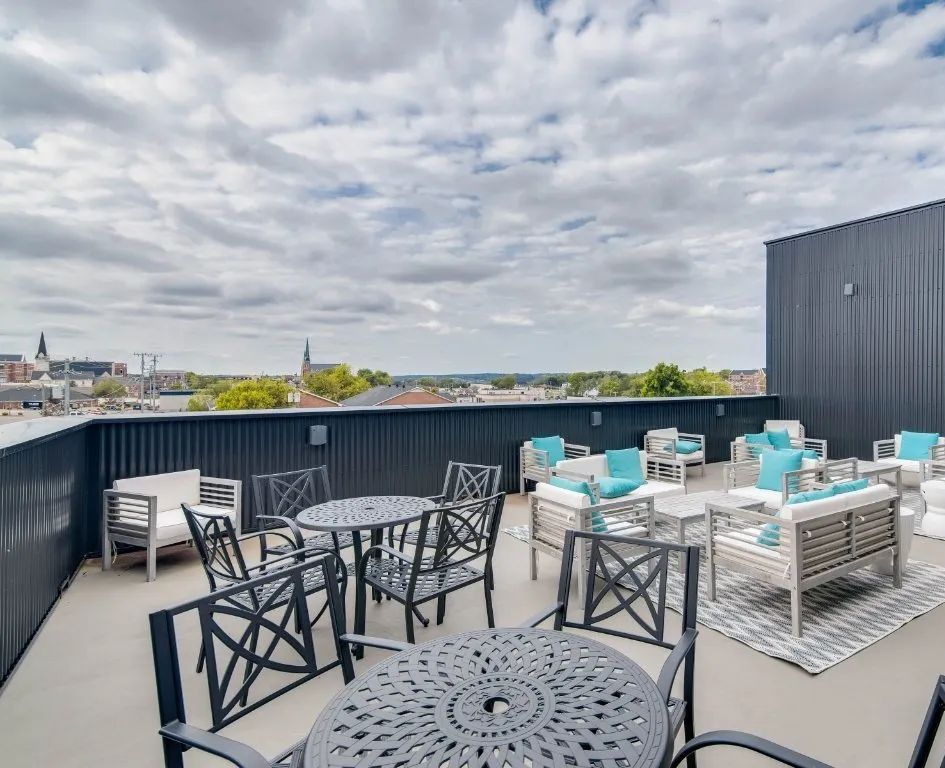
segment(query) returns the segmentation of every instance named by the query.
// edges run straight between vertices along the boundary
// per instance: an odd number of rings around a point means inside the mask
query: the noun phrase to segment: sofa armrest
[[[725,490],[733,490],[740,487],[748,487],[756,484],[760,471],[760,462],[755,460],[747,460],[743,461],[731,462],[723,465],[723,477]]]
[[[826,460],[827,456],[827,441],[814,438],[803,438],[799,439],[799,447],[803,450],[812,450],[817,453],[821,459]]]
[[[519,449],[520,453],[520,471],[522,476],[532,480],[546,482],[550,476],[551,467],[549,453],[532,447],[523,446]]]
[[[144,539],[145,529],[149,538],[156,534],[157,510],[157,495],[109,489],[103,492],[103,534],[111,533],[136,539]]]
[[[873,460],[877,461],[884,458],[895,458],[895,439],[893,438],[881,440],[874,441]]]
[[[677,484],[686,487],[686,467],[684,461],[652,455],[648,453],[646,459],[647,467],[645,477],[655,481]]]
[[[565,455],[566,459],[583,457],[590,455],[590,447],[576,444],[572,444],[565,442],[564,447]]]
[[[945,461],[935,461],[922,462],[922,481],[941,479],[945,479]]]

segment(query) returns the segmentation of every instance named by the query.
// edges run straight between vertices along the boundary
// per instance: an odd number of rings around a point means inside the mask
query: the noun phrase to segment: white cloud
[[[663,357],[692,368],[711,358],[730,367],[761,365],[764,357],[764,239],[936,198],[945,184],[945,109],[927,95],[945,91],[945,27],[945,5],[914,3],[902,14],[884,0],[641,3],[556,0],[542,16],[528,0],[405,0],[322,3],[233,1],[224,18],[203,4],[174,0],[0,2],[0,326],[4,351],[31,352],[41,329],[66,328],[73,319],[67,308],[83,306],[83,334],[47,333],[53,354],[100,356],[103,350],[157,349],[168,366],[215,370],[295,370],[307,335],[318,358],[404,370],[493,369],[513,328],[519,369],[642,368]]]

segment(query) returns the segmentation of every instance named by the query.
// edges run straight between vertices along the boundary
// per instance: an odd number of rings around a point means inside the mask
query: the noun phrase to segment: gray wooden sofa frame
[[[550,478],[552,469],[548,452],[523,445],[519,448],[520,456],[520,494],[524,495],[526,491],[526,482],[530,480],[537,482],[548,482]],[[564,442],[565,459],[572,459],[590,455],[590,447]]]
[[[156,577],[156,552],[157,548],[191,541],[190,530],[174,538],[157,541],[157,496],[153,495],[109,489],[103,495],[102,544],[102,570],[109,570],[111,566],[111,546],[113,542],[141,547],[147,550],[147,581],[154,581]],[[200,475],[200,503],[234,510],[234,526],[237,536],[241,531],[242,481],[211,477]]]
[[[678,432],[678,440],[697,442],[700,446],[699,451],[701,458],[697,461],[689,462],[687,454],[677,453],[676,448],[676,439],[669,437],[665,437],[647,434],[644,435],[644,451],[649,455],[654,454],[667,457],[675,461],[681,461],[686,467],[693,466],[700,466],[700,476],[705,476],[706,453],[705,436],[697,434]]]

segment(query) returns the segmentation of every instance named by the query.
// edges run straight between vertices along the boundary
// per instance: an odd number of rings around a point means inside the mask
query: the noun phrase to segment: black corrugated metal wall
[[[827,439],[829,454],[835,457],[856,456],[872,458],[872,441],[889,437],[903,429],[945,433],[945,202],[936,203],[767,244],[767,361],[768,391],[779,395],[784,418],[800,418],[810,436]],[[842,295],[846,283],[855,284],[854,296]]]

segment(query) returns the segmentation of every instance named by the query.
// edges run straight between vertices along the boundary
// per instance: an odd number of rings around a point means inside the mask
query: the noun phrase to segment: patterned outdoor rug
[[[704,573],[700,575],[699,623],[724,634],[770,656],[788,661],[814,674],[824,671],[885,637],[912,620],[945,603],[945,568],[916,560],[909,563],[900,591],[893,587],[891,578],[863,569],[804,593],[804,634],[802,638],[792,636],[789,592],[720,568],[716,571],[716,602],[706,601]],[[667,588],[667,600],[670,606],[682,605],[682,578],[671,568]],[[527,525],[504,529],[505,533],[523,542],[529,538]]]

